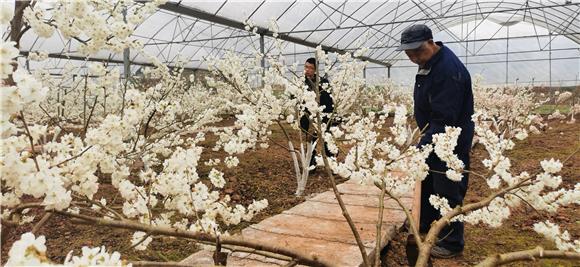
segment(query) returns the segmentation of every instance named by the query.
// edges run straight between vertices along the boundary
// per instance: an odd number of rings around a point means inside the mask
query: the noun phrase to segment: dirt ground
[[[560,225],[561,229],[567,229],[574,240],[580,238],[580,212],[578,204],[560,210],[555,214],[548,214],[544,212],[539,212],[527,206],[521,208],[512,212],[512,216],[499,228],[492,228],[482,225],[465,225],[465,249],[462,256],[454,259],[446,260],[434,260],[432,265],[441,267],[464,266],[471,266],[477,264],[487,256],[498,253],[530,249],[541,246],[547,249],[554,249],[555,245],[533,231],[533,224],[539,221],[549,220]],[[509,153],[512,160],[512,169],[518,173],[524,171],[533,172],[540,167],[539,162],[544,159],[554,158],[563,161],[580,146],[580,123],[570,124],[550,122],[551,129],[547,129],[542,135],[531,135],[525,140],[516,143],[514,150]],[[405,250],[406,234],[401,232],[392,243],[386,257],[387,266],[407,266]],[[563,187],[568,188],[573,188],[574,184],[580,182],[580,153],[576,153],[564,165],[560,174],[563,178]],[[489,195],[490,191],[485,181],[475,176],[470,176],[468,192],[465,199],[465,203],[475,202]],[[523,262],[507,265],[508,266],[580,266],[580,263],[551,260],[545,260],[538,262]],[[481,174],[484,168],[481,162],[486,153],[481,146],[476,146],[472,152],[472,169]]]
[[[296,189],[296,182],[294,176],[294,169],[290,154],[280,147],[272,144],[268,149],[259,148],[246,154],[239,158],[240,162],[237,168],[228,169],[222,164],[216,167],[222,171],[227,182],[222,193],[231,195],[232,204],[250,205],[253,200],[268,199],[269,205],[267,209],[259,213],[250,221],[225,229],[233,233],[273,215],[278,214],[304,201],[304,197],[296,197],[294,193]],[[119,251],[124,259],[139,261],[179,261],[198,250],[194,242],[166,237],[155,237],[146,251],[136,251],[132,249],[130,243],[132,231],[74,224],[67,218],[55,215],[48,222],[37,234],[46,236],[46,242],[49,258],[55,262],[62,262],[70,250],[74,249],[77,254],[83,246],[104,246],[110,251]],[[6,262],[9,249],[14,241],[18,240],[21,234],[30,231],[42,216],[43,212],[36,212],[36,219],[31,223],[25,224],[16,228],[6,228],[3,224],[1,241],[2,247],[2,263]],[[206,140],[200,144],[205,147],[198,169],[199,177],[207,177],[211,168],[202,163],[211,158],[224,157],[226,153],[212,151],[210,144],[215,143],[216,138],[208,133]],[[330,180],[317,171],[310,176],[304,196],[325,191],[329,189],[331,185]],[[117,191],[112,185],[103,183],[94,199],[106,198],[107,202],[120,207],[122,203],[117,197]],[[284,143],[285,137],[279,127],[273,127],[273,142]],[[226,120],[216,126],[231,124],[231,120]],[[293,138],[298,139],[297,134],[292,134]],[[110,180],[105,177],[105,181]]]
[[[249,204],[254,199],[268,199],[269,207],[249,222],[245,222],[228,230],[234,233],[247,226],[279,213],[305,200],[294,196],[296,186],[290,154],[278,146],[272,144],[269,148],[253,151],[241,157],[239,166],[233,169],[219,168],[225,172],[227,183],[223,192],[230,194],[234,203]],[[77,253],[82,246],[105,246],[110,251],[119,251],[125,259],[134,260],[161,261],[179,261],[197,250],[195,243],[185,240],[156,236],[146,251],[136,251],[130,248],[131,231],[74,224],[61,216],[54,216],[38,233],[46,236],[49,257],[56,262],[62,262],[69,251],[73,248]],[[463,256],[452,260],[434,260],[435,266],[465,266],[472,265],[482,260],[485,256],[496,252],[520,250],[532,248],[539,244],[547,248],[555,247],[532,230],[533,223],[539,218],[547,218],[568,230],[574,238],[580,237],[580,211],[577,206],[563,209],[556,214],[541,215],[532,209],[525,207],[515,211],[512,217],[500,228],[493,229],[479,225],[466,225],[466,246]],[[541,136],[532,135],[527,139],[517,144],[512,152],[514,169],[518,171],[532,171],[539,167],[539,161],[545,158],[557,158],[562,160],[580,145],[580,123],[572,124],[551,123],[551,127]],[[393,241],[387,254],[385,263],[389,266],[406,266],[405,247],[406,234],[400,233]],[[2,228],[2,264],[5,260],[11,245],[21,234],[30,230],[43,214],[39,213],[34,222],[10,229]],[[565,165],[561,174],[567,188],[580,181],[580,154],[576,154]],[[466,202],[476,201],[489,193],[485,181],[471,177]],[[305,195],[324,191],[330,188],[330,182],[325,175],[318,173],[310,177]],[[104,184],[99,190],[96,199],[106,197],[109,203],[122,204],[118,199],[113,201],[117,192],[112,186]],[[481,161],[484,150],[478,145],[472,155],[472,168],[477,171],[483,169]],[[526,263],[514,266],[551,266],[555,265],[572,266],[571,263],[550,261],[534,264]],[[207,148],[201,162],[217,156],[224,156],[223,152],[214,152]],[[282,132],[275,126],[272,140],[280,143],[284,140]],[[211,168],[200,163],[200,177],[207,176]],[[213,138],[209,138],[203,143],[210,144]]]

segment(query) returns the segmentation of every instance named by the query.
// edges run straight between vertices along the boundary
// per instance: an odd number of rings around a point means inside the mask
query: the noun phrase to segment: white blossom
[[[217,187],[222,189],[225,184],[225,181],[223,177],[223,173],[215,169],[212,169],[209,174],[209,178],[212,184]]]
[[[152,237],[150,236],[146,237],[147,233],[138,231],[133,234],[131,241],[131,245],[136,247],[133,248],[136,250],[146,250],[148,245],[152,241]]]
[[[464,167],[464,163],[453,152],[457,144],[457,140],[461,132],[461,128],[451,127],[445,127],[445,133],[435,134],[433,136],[434,150],[437,156],[446,163],[449,168],[454,171],[447,171],[447,177],[454,181],[461,181],[461,173]]]
[[[562,164],[559,160],[554,160],[553,158],[549,160],[544,160],[540,162],[541,165],[545,172],[552,174],[560,172],[561,169],[563,165]]]
[[[567,91],[558,95],[558,97],[555,102],[556,103],[562,103],[566,101],[572,97],[572,92]]]
[[[549,221],[534,223],[534,231],[535,231],[543,235],[548,239],[555,242],[556,246],[559,250],[566,251],[571,251],[580,252],[580,241],[576,240],[572,241],[570,235],[567,231],[561,232],[559,226]]]
[[[32,233],[28,232],[21,235],[21,239],[13,243],[8,253],[8,259],[5,266],[29,266],[33,265],[35,266],[46,265],[46,266],[50,265],[46,257],[45,237],[40,235],[37,239]]]
[[[232,168],[238,166],[239,162],[239,159],[237,157],[233,156],[229,156],[224,159],[224,162],[228,168]]]

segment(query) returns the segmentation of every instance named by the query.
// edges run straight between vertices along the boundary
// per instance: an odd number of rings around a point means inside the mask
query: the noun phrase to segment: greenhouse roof
[[[353,52],[361,47],[368,47],[368,51],[361,59],[369,62],[367,77],[390,76],[404,83],[414,78],[414,67],[400,51],[396,51],[401,31],[413,24],[426,24],[434,31],[435,39],[444,41],[468,66],[472,72],[482,73],[490,83],[522,81],[556,81],[577,84],[580,70],[580,1],[327,1],[219,1],[211,0],[183,1],[168,1],[160,6],[159,10],[137,26],[133,36],[145,43],[145,50],[170,65],[180,59],[186,62],[188,68],[205,68],[204,58],[210,55],[220,56],[229,50],[252,58],[257,51],[271,52],[274,47],[272,21],[276,21],[278,38],[284,41],[282,53],[288,63],[301,62],[313,55],[314,46],[321,45],[324,50],[335,52]],[[83,58],[75,54],[74,41],[66,41],[57,35],[47,39],[38,38],[32,34],[26,34],[22,43],[21,51],[47,50],[55,59],[54,68],[58,69],[58,58],[63,56],[63,51],[69,51],[68,56]],[[122,64],[124,55],[103,53],[94,57],[95,60],[106,59]],[[148,64],[147,59],[139,54],[131,56],[132,64],[136,67]],[[246,30],[247,23],[257,26],[256,33]]]

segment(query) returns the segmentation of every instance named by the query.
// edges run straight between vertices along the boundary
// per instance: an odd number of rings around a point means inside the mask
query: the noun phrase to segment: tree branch
[[[536,247],[535,249],[525,250],[500,254],[493,255],[488,257],[477,265],[477,267],[488,267],[497,266],[514,262],[521,261],[535,261],[538,259],[554,259],[573,260],[577,261],[580,260],[580,253],[576,252],[570,252],[555,250],[545,250],[541,247]]]
[[[32,233],[36,235],[42,226],[47,223],[50,218],[52,217],[53,213],[45,213],[44,215],[39,222],[35,225],[31,231]]]
[[[161,235],[179,237],[215,243],[216,239],[215,237],[205,233],[195,233],[188,231],[181,230],[168,227],[152,226],[136,222],[128,221],[109,220],[85,215],[69,213],[65,211],[49,210],[47,212],[55,213],[69,217],[79,219],[83,221],[90,222],[94,225],[125,229],[136,231],[140,231],[148,233],[152,235]],[[286,247],[271,246],[266,244],[244,240],[234,237],[225,237],[220,237],[220,241],[224,244],[246,247],[258,250],[270,252],[286,256],[297,259],[299,263],[312,266],[332,266],[333,264],[319,258],[315,255],[310,254],[306,255],[302,253],[291,250]]]
[[[97,104],[98,96],[96,96],[94,100],[93,106],[90,111],[89,116],[86,121],[85,126],[84,124],[83,135],[81,136],[86,136],[86,135],[90,121],[92,117],[92,116]]]
[[[321,149],[323,160],[327,174],[330,178],[332,185],[333,191],[344,216],[354,236],[362,257],[364,266],[370,266],[368,256],[366,250],[356,227],[346,208],[341,195],[337,188],[336,181],[329,164],[327,155],[323,149]],[[325,140],[324,139],[324,134],[319,130],[322,129],[321,120],[321,115],[317,111],[317,121],[320,141],[321,141],[318,145],[323,148]],[[320,98],[320,91],[318,86],[320,83],[320,78],[318,74],[318,68],[316,68],[316,83],[314,87],[316,94],[316,99],[319,104]],[[318,58],[316,55],[316,62],[318,62]]]
[[[36,157],[37,154],[34,147],[34,141],[29,129],[29,128],[24,117],[24,114],[21,110],[20,112],[20,118],[23,123],[24,126],[31,146],[32,158],[35,164],[35,166],[38,172],[40,172],[40,170]]]
[[[130,263],[133,265],[131,266],[140,267],[154,266],[171,267],[188,267],[192,265],[188,264],[185,264],[177,262],[165,262],[145,261],[132,261],[128,263]]]
[[[49,168],[58,167],[63,164],[70,161],[75,159],[81,156],[91,148],[92,148],[92,145],[86,148],[80,153],[59,163],[53,166],[49,166],[51,167]]]
[[[379,200],[379,210],[378,221],[376,227],[376,240],[375,251],[374,266],[377,267],[380,265],[381,238],[382,234],[381,230],[383,221],[384,201],[384,199],[386,191],[386,186],[384,180],[382,180],[381,183],[381,192]]]

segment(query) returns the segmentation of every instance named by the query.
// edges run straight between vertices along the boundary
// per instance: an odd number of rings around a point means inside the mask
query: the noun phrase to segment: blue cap
[[[402,32],[401,37],[401,45],[395,50],[399,51],[404,50],[415,49],[420,47],[422,43],[433,38],[432,32],[430,28],[422,24],[414,25],[407,28]]]

